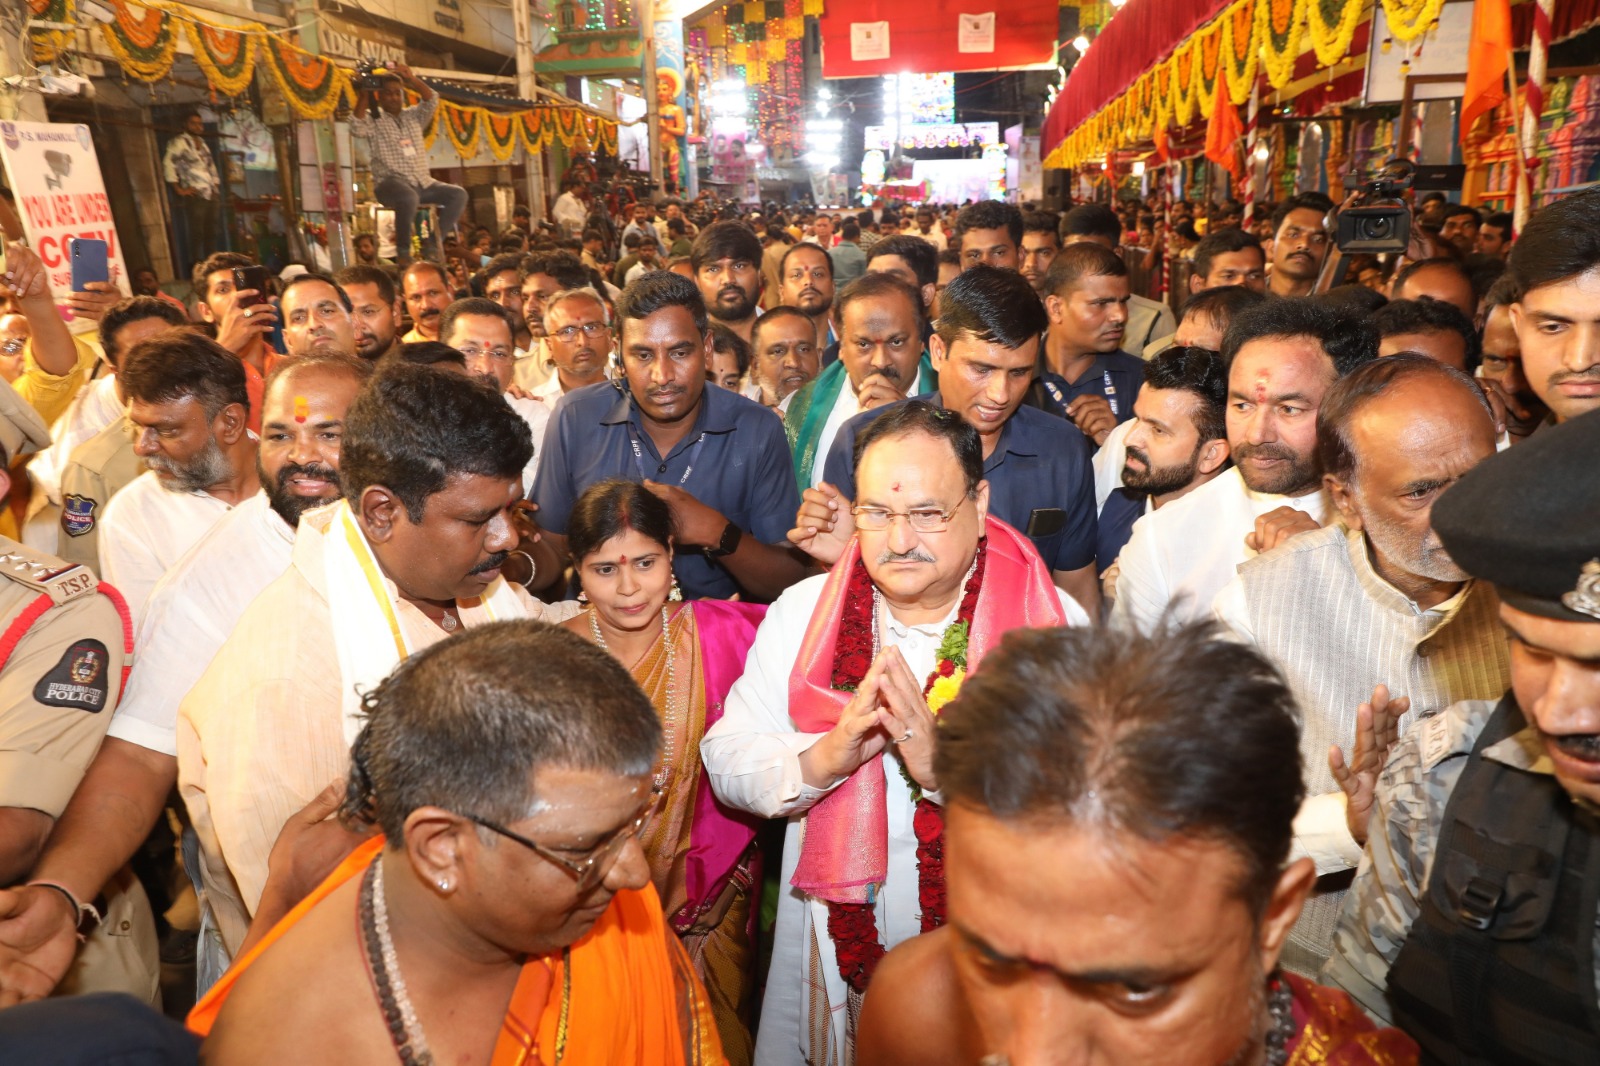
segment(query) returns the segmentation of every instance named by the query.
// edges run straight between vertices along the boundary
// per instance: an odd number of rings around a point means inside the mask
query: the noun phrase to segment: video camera
[[[1370,254],[1405,251],[1410,243],[1411,210],[1402,197],[1412,186],[1415,168],[1409,160],[1396,158],[1388,161],[1375,178],[1366,184],[1356,206],[1342,210],[1337,217],[1336,243],[1341,252],[1348,254]]]
[[[358,61],[350,83],[358,91],[378,91],[391,73],[376,60],[369,57]]]

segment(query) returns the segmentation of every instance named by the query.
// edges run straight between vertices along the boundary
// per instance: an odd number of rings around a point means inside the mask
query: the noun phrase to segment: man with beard
[[[427,260],[417,260],[407,267],[401,278],[401,288],[406,309],[413,323],[413,328],[401,338],[403,344],[439,339],[439,317],[445,307],[451,302],[453,289],[443,268]]]
[[[1507,275],[1492,286],[1485,298],[1485,318],[1481,341],[1481,361],[1476,378],[1488,391],[1498,397],[1506,413],[1506,444],[1524,440],[1551,416],[1549,409],[1531,387],[1523,365],[1519,340],[1511,316],[1510,305],[1516,298],[1515,280]]]
[[[1096,558],[1104,580],[1115,586],[1114,564],[1130,536],[1134,522],[1209,482],[1229,464],[1225,419],[1227,372],[1218,352],[1182,346],[1167,349],[1146,363],[1144,383],[1135,402],[1129,431],[1123,439],[1123,462],[1120,487],[1113,489],[1100,508]]]
[[[779,271],[782,282],[780,305],[798,309],[812,321],[816,348],[819,353],[827,351],[837,342],[832,316],[835,291],[831,253],[815,244],[801,242],[788,246],[782,257]]]
[[[707,226],[695,240],[691,258],[696,280],[711,318],[731,329],[749,344],[763,284],[760,269],[763,251],[753,231],[741,222],[723,221]]]
[[[1274,211],[1272,220],[1271,271],[1268,280],[1269,291],[1274,295],[1293,297],[1310,296],[1331,242],[1326,229],[1326,216],[1332,205],[1325,195],[1318,193],[1303,193],[1283,200]]]
[[[1289,938],[1282,964],[1303,976],[1314,977],[1328,956],[1348,874],[1360,859],[1371,800],[1371,779],[1384,761],[1361,736],[1368,723],[1374,737],[1387,738],[1461,700],[1496,699],[1509,681],[1506,644],[1492,587],[1472,580],[1445,552],[1428,522],[1434,500],[1473,467],[1495,453],[1495,424],[1481,392],[1466,375],[1423,355],[1395,355],[1366,364],[1333,384],[1317,415],[1320,460],[1339,520],[1244,563],[1213,603],[1217,616],[1282,670],[1302,714],[1301,744],[1308,794],[1295,823],[1295,854],[1313,858],[1320,881]],[[1330,746],[1349,745],[1357,737],[1351,758],[1330,758]],[[1358,726],[1358,708],[1366,704],[1370,721]],[[1364,783],[1349,773],[1353,765],[1369,777]]]
[[[1540,432],[1523,444],[1488,458],[1443,494],[1432,510],[1431,524],[1444,551],[1465,573],[1496,587],[1500,621],[1510,636],[1510,684],[1502,698],[1458,702],[1401,737],[1377,780],[1367,849],[1340,920],[1324,979],[1350,993],[1374,1017],[1391,1018],[1421,1044],[1429,1062],[1566,1063],[1595,1061],[1600,1052],[1596,983],[1600,959],[1593,950],[1600,857],[1594,812],[1600,795],[1600,564],[1600,526],[1594,519],[1600,417],[1590,414]]]
[[[1509,307],[1522,358],[1523,371],[1533,392],[1550,408],[1552,422],[1560,423],[1600,408],[1600,191],[1584,190],[1539,209],[1512,247],[1508,268],[1520,297]]]
[[[1291,535],[1321,526],[1329,510],[1317,456],[1316,414],[1326,392],[1338,378],[1376,357],[1377,333],[1367,320],[1314,301],[1276,299],[1244,312],[1233,321],[1224,340],[1222,355],[1229,368],[1227,431],[1233,469],[1137,522],[1120,556],[1113,622],[1150,633],[1167,619],[1190,620],[1209,616],[1213,600],[1245,560],[1272,549]]]
[[[1015,270],[1019,268],[1019,250],[1023,235],[1023,220],[1020,210],[1014,205],[1000,201],[982,200],[962,208],[957,217],[951,242],[960,254],[962,269],[983,265]]]
[[[177,732],[180,789],[201,845],[207,916],[227,956],[238,950],[266,879],[268,854],[284,822],[348,770],[348,747],[360,725],[361,696],[410,654],[466,626],[521,617],[550,617],[543,606],[501,576],[500,568],[519,541],[513,513],[521,497],[520,476],[533,450],[526,425],[481,379],[433,367],[396,364],[380,370],[359,394],[346,414],[339,473],[346,499],[302,516],[289,567],[252,602],[180,708]]]
[[[527,424],[534,444],[534,452],[524,471],[523,486],[525,492],[531,489],[536,473],[550,411],[545,404],[532,398],[511,395],[508,391],[513,385],[514,349],[512,318],[499,304],[485,298],[468,298],[453,302],[441,316],[441,340],[463,354],[468,371],[495,388]]]
[[[820,351],[816,343],[815,328],[809,316],[792,306],[780,306],[763,313],[757,320],[752,332],[753,359],[751,380],[744,392],[745,396],[775,410],[781,415],[786,412],[790,399],[817,375],[820,365]]]
[[[870,272],[843,289],[836,298],[835,314],[840,330],[839,360],[826,366],[792,401],[783,421],[791,449],[795,480],[801,490],[821,483],[826,459],[841,425],[862,411],[933,391],[937,378],[922,344],[921,302],[916,290],[888,274]]]
[[[1441,239],[1453,247],[1458,255],[1463,258],[1474,252],[1481,221],[1481,217],[1477,209],[1469,205],[1453,204],[1444,209],[1440,231]]]
[[[606,380],[612,348],[612,332],[608,307],[591,288],[561,290],[546,301],[544,344],[554,370],[546,382],[531,391],[531,396],[551,409],[567,393]],[[542,435],[536,438],[536,449],[542,446]]]
[[[280,303],[285,351],[288,358],[302,358],[310,356],[354,356],[356,349],[352,302],[346,292],[326,275],[308,272],[297,275],[283,284]]]
[[[109,501],[101,526],[99,550],[104,579],[123,593],[136,623],[141,620],[145,602],[159,579],[218,519],[259,490],[256,464],[257,441],[247,428],[249,404],[242,364],[215,342],[183,329],[166,332],[133,348],[118,373],[129,404],[128,418],[134,431],[134,451],[150,468]]]
[[[1117,424],[1130,418],[1144,377],[1144,361],[1121,349],[1128,319],[1129,285],[1127,267],[1117,254],[1091,243],[1081,242],[1068,247],[1056,256],[1045,281],[1045,306],[1049,321],[1044,354],[1046,366],[1058,377],[1043,382],[1056,413],[1070,420],[1098,447]]]
[[[1271,665],[1250,649],[1219,637],[1212,626],[1192,626],[1150,638],[1094,629],[1010,634],[941,717],[935,766],[944,802],[948,923],[891,951],[875,972],[860,1017],[857,1059],[875,1066],[1017,1066],[1067,1062],[1145,1066],[1416,1066],[1418,1049],[1401,1031],[1377,1031],[1348,997],[1283,971],[1280,954],[1313,877],[1309,862],[1290,857],[1293,812],[1304,793],[1296,747],[1296,710],[1291,694]]]
[[[707,388],[705,374],[712,340],[700,288],[681,276],[665,271],[647,275],[625,290],[617,309],[623,378],[611,384],[590,386],[563,397],[554,410],[533,492],[545,538],[565,557],[568,521],[582,493],[596,482],[618,477],[638,482],[671,505],[676,536],[673,568],[685,598],[727,598],[740,591],[747,599],[770,600],[805,574],[801,562],[790,553],[785,537],[799,501],[779,423],[760,405],[721,388]]]
[[[176,725],[179,705],[252,600],[289,566],[298,519],[306,510],[340,498],[339,455],[346,411],[372,366],[345,356],[313,356],[283,364],[268,383],[257,472],[263,490],[222,517],[168,573],[151,594],[136,642],[138,660],[104,740],[44,847],[34,877],[64,887],[80,900],[94,900],[138,850],[161,815],[177,778]],[[76,954],[76,920],[50,888],[16,888],[0,905],[9,916],[0,932],[0,994],[45,995],[60,980]],[[17,984],[20,960],[32,970],[30,985]],[[201,982],[208,985],[218,974],[203,970]]]
[[[1020,249],[1020,271],[1043,299],[1047,295],[1046,278],[1052,264],[1061,250],[1059,219],[1053,212],[1030,212],[1024,214],[1022,239]]]
[[[398,324],[400,316],[393,279],[387,271],[362,263],[344,268],[333,279],[350,299],[356,354],[365,361],[375,362],[399,347]]]

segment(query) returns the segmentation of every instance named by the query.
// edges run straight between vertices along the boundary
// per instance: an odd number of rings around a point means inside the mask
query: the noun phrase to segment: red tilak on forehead
[[[626,555],[622,555],[620,558],[620,565],[625,566],[627,565],[628,560]]]
[[[900,491],[901,487],[900,483],[897,482],[892,485],[892,491],[896,492]]]
[[[1257,381],[1255,388],[1255,395],[1257,402],[1264,402],[1267,398],[1267,392],[1265,386],[1267,378],[1263,377]]]

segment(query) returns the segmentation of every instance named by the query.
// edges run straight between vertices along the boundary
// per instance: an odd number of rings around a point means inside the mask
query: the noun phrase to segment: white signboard
[[[995,49],[995,24],[996,16],[994,12],[978,14],[958,14],[958,53],[992,53]]]
[[[889,23],[885,21],[868,23],[851,23],[851,61],[856,62],[890,59]]]
[[[30,245],[46,266],[52,291],[58,298],[58,309],[77,333],[92,329],[95,323],[84,320],[74,322],[70,311],[59,300],[71,287],[71,267],[67,241],[72,238],[99,239],[108,243],[110,281],[127,291],[126,270],[91,135],[87,125],[0,121],[0,152]]]

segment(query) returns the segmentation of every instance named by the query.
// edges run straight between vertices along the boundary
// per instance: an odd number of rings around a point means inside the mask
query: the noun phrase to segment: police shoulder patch
[[[58,663],[37,682],[34,688],[34,698],[43,705],[77,709],[96,714],[105,708],[109,692],[108,670],[110,659],[106,646],[97,639],[81,639],[70,645]]]
[[[71,537],[78,537],[89,533],[94,530],[96,522],[95,514],[99,501],[77,494],[67,494],[64,499],[62,516],[60,522],[62,529]]]

